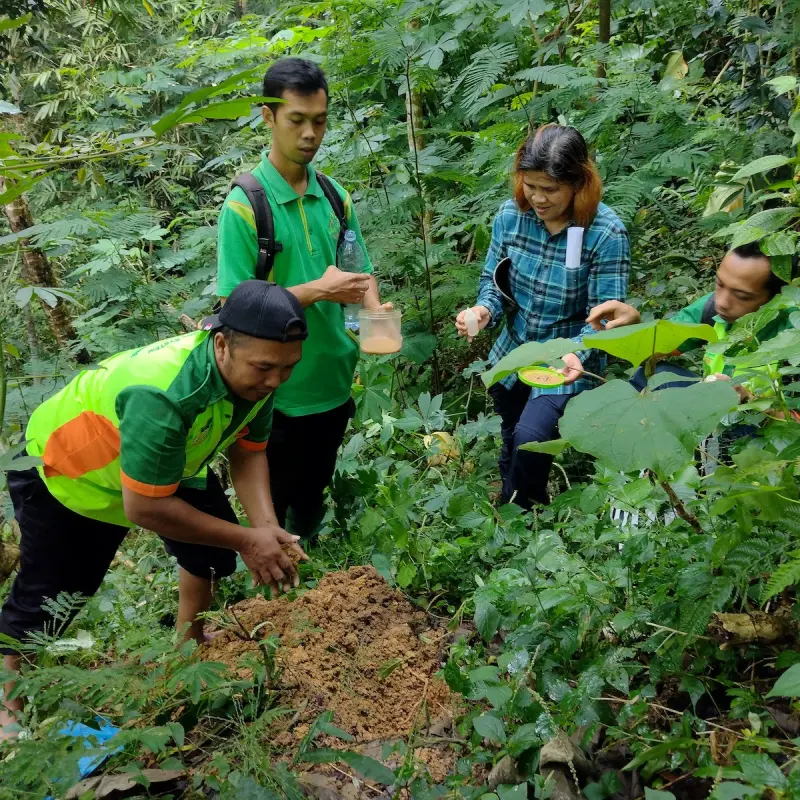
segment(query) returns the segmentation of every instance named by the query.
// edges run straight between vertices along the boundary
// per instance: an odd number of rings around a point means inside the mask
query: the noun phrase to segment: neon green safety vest
[[[271,426],[272,395],[254,404],[232,397],[218,370],[213,347],[213,335],[200,330],[116,355],[102,362],[97,369],[84,371],[35,410],[27,427],[28,453],[44,460],[38,469],[50,492],[65,506],[87,517],[122,526],[132,526],[123,511],[122,486],[150,497],[170,496],[180,484],[204,488],[207,464],[221,451],[237,441],[247,449],[264,450]]]

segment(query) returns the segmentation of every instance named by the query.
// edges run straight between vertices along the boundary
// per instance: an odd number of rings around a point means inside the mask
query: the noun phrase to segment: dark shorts
[[[53,632],[53,618],[42,606],[45,599],[54,599],[62,592],[90,597],[96,593],[128,529],[82,516],[64,506],[48,490],[35,469],[8,472],[8,486],[21,534],[19,571],[0,614],[0,633],[22,642],[33,632],[44,631]],[[232,574],[236,567],[236,553],[227,549],[175,541],[161,537],[167,550],[188,573],[203,578],[220,578]],[[215,474],[209,469],[206,489],[202,490],[179,487],[176,495],[199,510],[232,523],[237,523],[237,519]],[[13,653],[11,649],[0,645],[0,653]]]

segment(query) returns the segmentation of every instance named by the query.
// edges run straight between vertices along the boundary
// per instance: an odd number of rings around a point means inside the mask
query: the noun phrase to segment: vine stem
[[[689,524],[694,531],[699,534],[703,534],[704,532],[697,518],[690,512],[686,508],[683,503],[677,495],[670,483],[666,480],[661,480],[660,483],[661,486],[667,494],[671,504],[679,517]]]
[[[7,388],[7,375],[5,367],[5,346],[2,323],[0,325],[0,436],[2,436],[5,408],[6,406]]]
[[[417,125],[414,118],[414,104],[412,99],[411,70],[411,59],[407,56],[405,69],[406,89],[408,96],[408,118],[411,131],[410,141],[413,145],[415,179],[420,203],[420,219],[421,223],[423,255],[425,267],[426,285],[429,304],[429,324],[431,334],[435,336],[435,324],[433,304],[432,281],[427,244],[428,232],[426,222],[426,216],[427,206],[419,168],[419,154],[417,144]],[[434,387],[437,395],[440,391],[441,378],[437,354],[434,349],[433,358],[433,369]]]

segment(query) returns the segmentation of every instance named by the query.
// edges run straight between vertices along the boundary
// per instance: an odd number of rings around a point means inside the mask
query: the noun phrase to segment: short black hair
[[[746,259],[766,259],[770,265],[770,274],[765,284],[765,288],[771,298],[780,292],[786,282],[777,275],[771,268],[771,258],[762,251],[759,242],[753,242],[733,248],[732,252],[741,258]],[[797,257],[795,256],[792,261],[793,271],[796,267]]]
[[[245,335],[227,326],[222,326],[218,332],[222,334],[229,351],[233,352],[236,348],[238,344]]]
[[[323,71],[318,65],[309,60],[295,57],[288,57],[276,61],[266,72],[263,83],[263,97],[269,97],[282,98],[285,91],[290,90],[304,96],[313,94],[321,89],[325,90],[326,98],[329,94],[328,84]],[[277,103],[265,103],[275,113],[281,104]]]

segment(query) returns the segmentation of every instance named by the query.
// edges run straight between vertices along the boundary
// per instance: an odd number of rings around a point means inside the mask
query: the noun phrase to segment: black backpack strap
[[[340,226],[339,237],[337,247],[338,254],[338,247],[343,242],[345,233],[348,228],[348,223],[345,212],[344,202],[341,196],[329,178],[317,170],[316,174],[317,180],[325,196],[332,208],[339,222]]]
[[[274,223],[272,211],[265,191],[259,180],[250,173],[241,173],[232,182],[231,187],[239,186],[245,192],[254,214],[258,246],[258,253],[255,271],[255,278],[264,281],[272,270],[276,253],[282,251],[282,244],[275,239]]]
[[[715,297],[713,292],[704,305],[701,317],[701,323],[713,326],[714,324],[714,318],[716,315]]]

